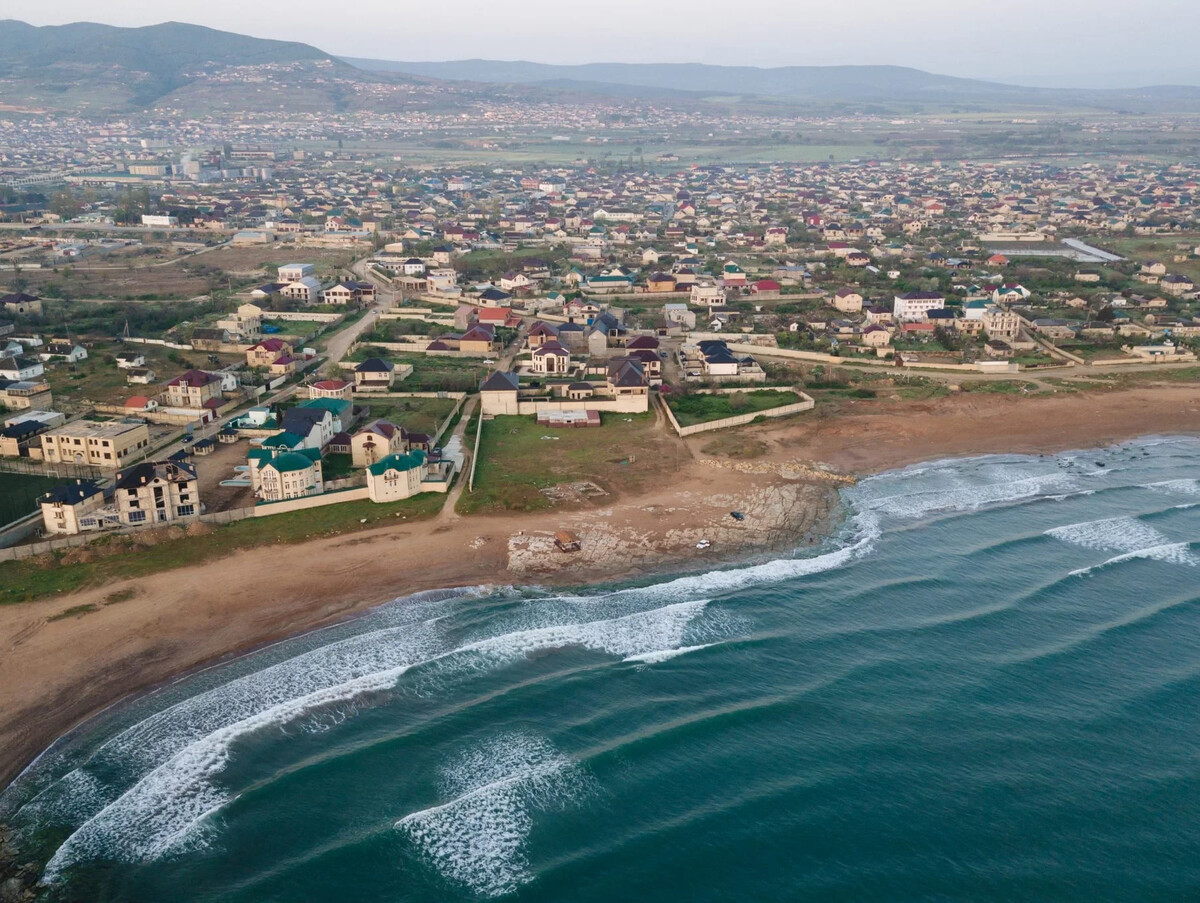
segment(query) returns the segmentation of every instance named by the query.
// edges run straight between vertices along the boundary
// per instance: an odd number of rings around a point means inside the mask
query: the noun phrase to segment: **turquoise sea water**
[[[447,901],[498,898],[533,901],[1021,901],[1195,900],[1200,888],[1200,439],[1153,438],[1105,450],[1044,457],[1003,456],[928,464],[873,478],[846,492],[844,533],[817,554],[639,586],[564,594],[530,589],[425,594],[189,678],[97,720],[53,748],[0,798],[0,818],[49,841],[46,892],[51,899],[123,901]]]

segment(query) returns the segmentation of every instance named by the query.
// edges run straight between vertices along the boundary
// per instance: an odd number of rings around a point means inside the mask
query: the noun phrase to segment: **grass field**
[[[668,396],[667,402],[680,426],[684,427],[762,411],[797,403],[800,399],[793,393],[764,390],[754,390],[726,395],[713,395],[705,394]]]
[[[209,369],[212,365],[206,352],[180,351],[152,345],[123,345],[115,341],[90,343],[88,358],[72,366],[60,361],[47,366],[46,378],[52,390],[56,404],[74,408],[89,402],[96,403],[119,404],[132,395],[157,393],[160,389],[155,385],[127,385],[125,371],[117,368],[113,356],[121,350],[132,350],[145,354],[147,366],[156,372],[156,382],[161,383],[192,367]],[[240,359],[238,355],[220,355],[222,365]]]
[[[383,418],[391,421],[410,431],[432,435],[453,409],[456,400],[452,398],[413,398],[409,399],[386,399],[372,400],[367,404],[371,419]]]
[[[275,544],[297,543],[318,536],[353,532],[392,522],[403,516],[409,520],[426,519],[439,513],[446,497],[439,493],[427,493],[387,505],[363,500],[281,514],[265,518],[253,518],[217,527],[207,535],[187,536],[182,529],[172,529],[173,538],[147,547],[138,543],[138,534],[105,537],[85,547],[24,560],[0,563],[0,604],[21,602],[117,580],[133,578],[219,559],[237,550]],[[73,561],[69,556],[82,552],[98,556],[93,561]]]
[[[63,481],[54,477],[46,477],[29,474],[17,474],[0,471],[0,525],[7,524],[19,519],[37,509],[36,498]]]
[[[505,416],[484,422],[474,492],[462,494],[457,508],[460,513],[545,510],[553,505],[541,490],[564,483],[588,480],[607,492],[648,488],[659,477],[674,470],[687,456],[682,444],[656,427],[654,414],[626,415],[603,413],[600,428],[549,430],[528,417]],[[474,423],[465,438],[474,440]]]
[[[1200,244],[1200,234],[1180,234],[1178,235],[1148,236],[1113,239],[1107,243],[1114,252],[1130,258],[1138,263],[1154,260],[1163,261],[1169,273],[1185,275],[1200,283],[1200,258],[1192,256],[1191,252]],[[1179,262],[1174,261],[1175,255],[1187,255],[1187,260]],[[1155,287],[1145,285],[1144,292],[1153,292]]]
[[[482,359],[438,357],[423,355],[388,355],[387,359],[396,364],[410,364],[414,372],[400,384],[402,391],[456,391],[467,392],[476,390],[483,379],[490,373],[491,367],[482,363]]]

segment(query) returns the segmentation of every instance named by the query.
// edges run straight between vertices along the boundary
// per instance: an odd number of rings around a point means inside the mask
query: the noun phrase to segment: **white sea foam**
[[[288,724],[314,712],[394,688],[398,679],[413,667],[428,665],[457,672],[483,670],[500,666],[539,651],[572,646],[598,650],[621,658],[682,645],[689,625],[705,609],[706,601],[690,601],[633,613],[617,618],[536,628],[499,635],[422,657],[412,657],[412,647],[397,653],[408,660],[284,700],[196,738],[144,775],[120,796],[84,822],[58,850],[45,869],[48,882],[72,863],[100,856],[134,862],[151,860],[195,844],[206,819],[229,801],[228,794],[213,781],[228,765],[234,743],[262,729]]]
[[[544,738],[524,733],[506,733],[490,739],[451,761],[443,770],[440,790],[449,801],[405,816],[394,824],[445,878],[483,895],[494,897],[511,893],[531,878],[526,849],[536,813],[578,798],[589,786],[582,769]]]
[[[992,466],[984,476],[991,476],[993,471],[998,471],[992,480],[976,478],[969,474],[947,468],[938,474],[941,478],[938,485],[922,490],[872,497],[866,492],[861,493],[861,506],[880,515],[897,519],[911,520],[940,512],[969,512],[991,505],[1020,501],[1043,495],[1058,494],[1076,489],[1077,485],[1071,475],[1057,471],[1041,473],[1024,470],[1013,472],[1008,468],[999,468]]]
[[[1090,549],[1102,551],[1132,552],[1168,545],[1169,539],[1158,530],[1132,517],[1124,516],[1067,525],[1046,531],[1047,535],[1064,542]]]
[[[688,653],[712,647],[716,643],[710,643],[669,649],[663,649],[632,655],[625,658],[624,662],[648,664],[657,664]]]
[[[1070,576],[1085,576],[1097,570],[1132,560],[1153,560],[1196,567],[1200,565],[1200,558],[1193,554],[1188,543],[1174,543],[1137,550],[1113,557],[1098,565],[1074,570],[1070,572]]]
[[[1174,494],[1200,495],[1200,479],[1177,479],[1147,484],[1146,488],[1156,491]]]

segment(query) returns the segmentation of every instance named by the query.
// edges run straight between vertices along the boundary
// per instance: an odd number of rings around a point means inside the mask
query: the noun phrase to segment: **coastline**
[[[836,482],[812,479],[812,464],[842,474],[866,475],[934,459],[998,453],[1047,453],[1101,446],[1146,435],[1200,433],[1200,391],[1179,385],[1026,399],[966,395],[938,401],[851,407],[831,417],[802,418],[750,428],[744,433],[764,448],[756,456],[730,459],[702,451],[717,433],[686,441],[694,460],[665,485],[637,496],[616,493],[603,504],[528,514],[452,517],[233,553],[220,561],[0,609],[0,785],[4,786],[58,737],[121,699],[276,641],[331,624],[386,601],[429,589],[522,583],[562,586],[614,581],[723,566],[811,544],[828,533],[836,515]],[[587,554],[579,559],[553,552],[550,537],[560,527],[582,532]],[[91,614],[50,620],[71,607],[99,603],[103,606]],[[736,527],[727,515],[733,507],[746,511],[749,528]],[[125,602],[103,605],[103,599],[130,588],[135,594]],[[695,551],[697,537],[714,541],[712,554]]]

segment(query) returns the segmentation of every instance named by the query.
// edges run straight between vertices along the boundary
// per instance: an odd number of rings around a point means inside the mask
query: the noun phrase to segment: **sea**
[[[48,749],[0,798],[0,817],[46,862],[40,892],[51,901],[474,901],[1135,901],[1200,899],[1200,438],[1164,435],[1081,453],[944,460],[874,476],[841,493],[845,521],[824,547],[650,582],[561,591],[529,586],[432,592],[396,600],[359,617],[179,680],[94,719]]]

